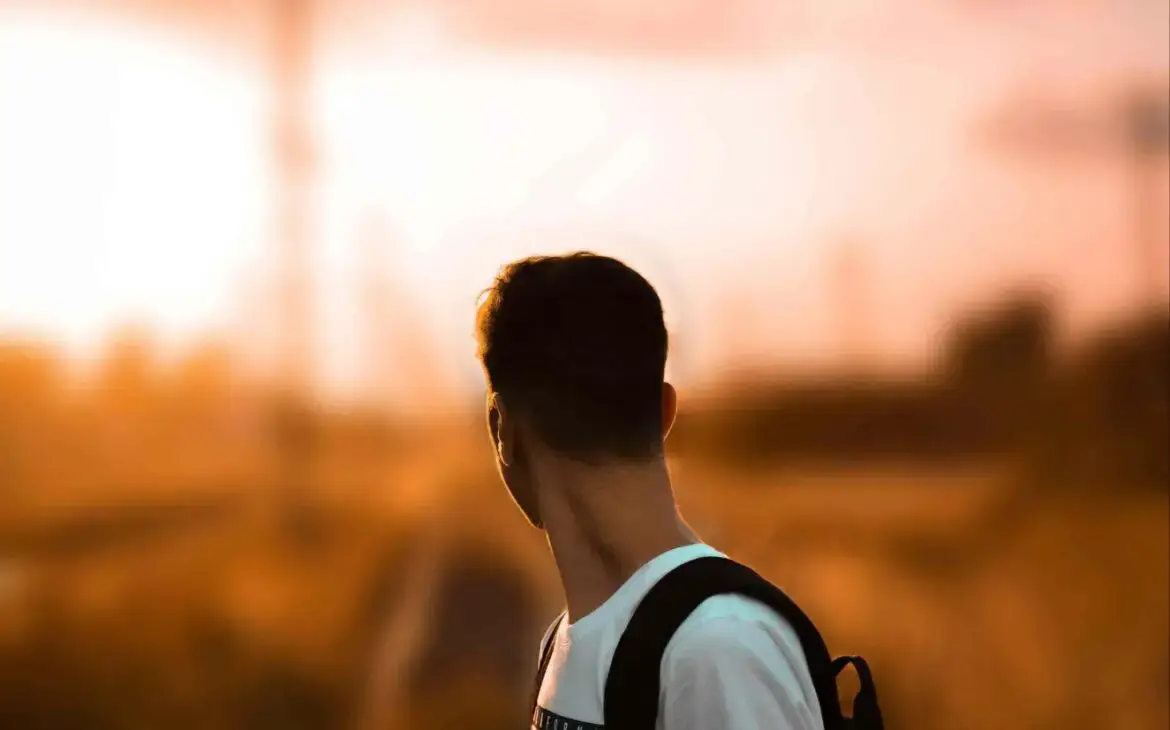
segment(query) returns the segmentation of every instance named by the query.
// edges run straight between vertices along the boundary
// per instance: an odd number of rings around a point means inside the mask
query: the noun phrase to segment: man
[[[604,687],[614,649],[639,601],[658,580],[685,562],[720,553],[699,541],[679,516],[663,454],[664,440],[676,414],[676,390],[663,380],[668,344],[660,299],[643,277],[616,259],[585,253],[520,260],[504,267],[476,313],[479,354],[488,382],[488,425],[500,473],[511,495],[532,525],[545,531],[564,587],[567,615],[545,634],[552,645],[546,673],[539,687],[532,728],[601,729]],[[708,598],[680,625],[662,656],[658,727],[667,730],[823,730],[817,696],[800,643],[792,627],[772,609],[743,596],[728,594]]]

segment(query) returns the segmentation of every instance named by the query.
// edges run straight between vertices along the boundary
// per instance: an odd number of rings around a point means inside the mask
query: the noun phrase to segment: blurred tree
[[[140,413],[148,404],[155,391],[155,376],[156,360],[154,343],[148,331],[138,327],[126,327],[116,333],[110,340],[100,360],[96,380],[96,389],[100,407],[110,415]]]
[[[1069,397],[1084,401],[1086,419],[1084,434],[1095,443],[1083,444],[1083,448],[1096,449],[1105,459],[1104,469],[1109,482],[1138,483],[1163,489],[1170,488],[1170,350],[1170,322],[1162,312],[1139,319],[1127,326],[1113,330],[1089,345],[1076,365]]]
[[[1022,293],[1011,297],[991,310],[983,312],[960,323],[952,334],[949,347],[948,374],[957,385],[999,399],[1016,394],[1041,382],[1049,375],[1052,358],[1053,330],[1052,304],[1048,297],[1034,293]]]
[[[223,402],[228,396],[235,377],[232,352],[226,344],[215,340],[201,343],[191,351],[180,362],[176,371],[173,387],[182,400],[189,402]]]
[[[0,341],[0,413],[11,412],[17,409],[40,408],[59,395],[63,385],[63,374],[59,361],[49,348],[32,344]]]
[[[59,362],[48,348],[30,344],[0,341],[0,501],[0,511],[6,510],[11,515],[16,512],[16,502],[33,487],[33,475],[44,454],[42,446],[52,441],[56,425],[57,407],[64,394],[64,378]]]
[[[1042,293],[1024,292],[1011,296],[994,308],[969,318],[958,325],[951,336],[944,376],[956,399],[957,415],[973,422],[977,430],[990,434],[1001,448],[1027,451],[1037,447],[1036,439],[1044,439],[1046,406],[1052,401],[1052,379],[1054,372],[1054,322],[1052,301]]]

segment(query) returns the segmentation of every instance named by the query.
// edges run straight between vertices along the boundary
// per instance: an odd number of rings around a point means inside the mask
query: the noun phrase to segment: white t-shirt
[[[684,622],[668,644],[662,660],[658,730],[823,730],[818,702],[799,640],[790,625],[771,609],[755,600],[736,595],[719,595],[704,601]],[[562,622],[552,640],[556,642],[538,696],[538,707],[531,727],[535,730],[603,730],[603,698],[605,683],[614,650],[638,602],[659,579],[681,564],[700,557],[722,555],[708,545],[696,544],[672,549],[644,565],[599,608],[570,625]]]

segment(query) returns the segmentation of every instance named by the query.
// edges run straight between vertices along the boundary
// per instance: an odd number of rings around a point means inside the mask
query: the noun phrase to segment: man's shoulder
[[[724,595],[707,599],[681,626],[672,639],[663,658],[661,691],[668,715],[675,723],[666,727],[780,727],[805,730],[822,729],[819,702],[797,634],[786,620],[766,605],[742,596]],[[701,718],[698,724],[687,718]]]
[[[757,662],[784,675],[808,675],[807,664],[796,633],[788,621],[767,605],[753,599],[737,595],[720,595],[707,599],[684,621],[668,645],[664,658],[666,663],[713,663],[750,661]]]

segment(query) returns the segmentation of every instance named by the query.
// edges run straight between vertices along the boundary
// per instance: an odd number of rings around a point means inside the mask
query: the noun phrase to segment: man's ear
[[[674,424],[677,414],[677,410],[678,402],[676,389],[669,383],[664,382],[662,394],[662,414],[663,436],[664,441],[669,434]]]
[[[505,465],[510,465],[513,459],[513,453],[515,445],[515,425],[501,397],[496,393],[490,393],[488,407],[488,418],[489,430],[493,446],[501,463]]]

